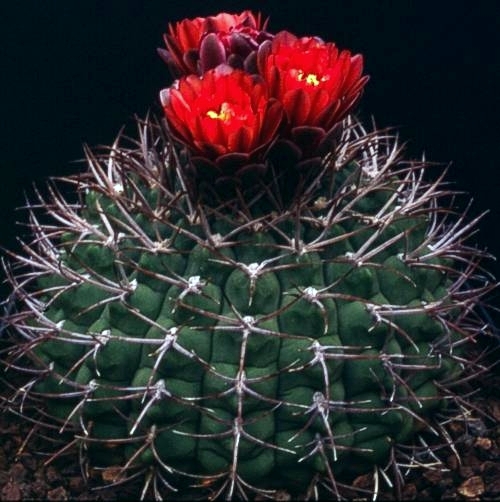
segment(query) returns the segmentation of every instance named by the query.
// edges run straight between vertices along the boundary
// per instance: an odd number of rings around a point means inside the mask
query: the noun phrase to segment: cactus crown
[[[470,342],[489,329],[476,308],[495,283],[480,265],[487,254],[466,243],[478,220],[454,210],[456,194],[443,183],[444,172],[434,181],[426,180],[427,163],[404,161],[396,138],[387,131],[368,131],[350,114],[368,78],[362,76],[362,59],[316,38],[268,33],[259,16],[247,13],[186,20],[170,28],[162,56],[180,79],[160,94],[165,120],[137,120],[138,134],[130,139],[122,135],[104,152],[86,151],[88,172],[63,179],[72,185],[78,201],[69,202],[56,185],[29,210],[33,239],[5,270],[18,300],[15,311],[6,316],[13,342],[2,359],[9,373],[24,373],[25,382],[3,398],[4,409],[33,421],[36,430],[58,431],[70,439],[54,446],[53,459],[75,448],[105,481],[143,480],[142,496],[245,498],[251,493],[272,498],[285,490],[294,497],[352,496],[354,476],[373,471],[375,495],[381,476],[399,489],[404,479],[403,468],[434,464],[442,444],[428,435],[447,439],[446,425],[469,407],[455,389],[486,369],[468,354]],[[53,219],[49,224],[40,220],[39,207]]]

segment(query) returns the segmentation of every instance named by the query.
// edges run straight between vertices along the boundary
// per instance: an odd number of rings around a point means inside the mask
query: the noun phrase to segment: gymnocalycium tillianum
[[[496,282],[482,267],[487,254],[468,243],[479,219],[455,210],[455,194],[439,175],[432,176],[425,162],[406,161],[395,136],[387,131],[367,130],[353,114],[367,82],[362,57],[313,36],[301,37],[288,32],[271,33],[261,15],[247,11],[170,23],[160,54],[176,80],[160,92],[161,115],[137,121],[137,135],[121,134],[107,149],[85,150],[89,169],[56,182],[28,208],[33,240],[4,262],[12,291],[5,319],[9,341],[0,356],[5,370],[2,409],[33,424],[33,437],[42,436],[48,447],[48,463],[66,455],[79,459],[84,475],[97,484],[139,483],[138,496],[160,499],[333,498],[376,497],[382,484],[400,494],[408,470],[442,467],[442,455],[456,452],[446,426],[467,416],[471,407],[462,389],[488,368],[470,352],[473,342],[491,330],[480,308]],[[369,473],[372,488],[360,488],[355,478]],[[70,183],[74,196],[63,196],[59,184]]]

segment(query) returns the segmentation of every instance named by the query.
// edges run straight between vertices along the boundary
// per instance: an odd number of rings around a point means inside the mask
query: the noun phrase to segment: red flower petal
[[[251,149],[253,141],[253,130],[249,127],[243,126],[238,128],[235,132],[228,135],[228,150],[234,152],[247,152]]]
[[[302,125],[307,122],[311,108],[310,94],[303,89],[293,89],[285,94],[283,97],[283,105],[289,119],[294,125]]]
[[[260,144],[267,144],[277,136],[278,129],[281,124],[283,115],[283,108],[281,103],[274,99],[270,99],[267,107],[266,114],[262,116],[262,121],[260,133]]]

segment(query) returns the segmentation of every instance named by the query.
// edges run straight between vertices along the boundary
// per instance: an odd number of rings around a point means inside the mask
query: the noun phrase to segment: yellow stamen
[[[206,111],[206,115],[210,118],[220,120],[227,122],[231,120],[235,116],[235,112],[227,102],[222,102],[219,113],[213,110]]]
[[[316,74],[308,73],[310,74],[305,75],[304,71],[300,70],[299,70],[296,77],[298,81],[304,81],[309,85],[317,86],[322,82],[328,80],[328,76],[324,76],[319,79],[318,78]]]

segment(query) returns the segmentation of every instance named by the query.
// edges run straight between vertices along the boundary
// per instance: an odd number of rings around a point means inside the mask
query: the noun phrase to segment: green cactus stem
[[[489,329],[476,309],[495,282],[480,266],[487,254],[467,243],[479,219],[455,210],[455,193],[444,182],[444,172],[431,182],[427,163],[404,161],[396,139],[384,131],[367,132],[358,121],[348,118],[335,146],[300,195],[284,205],[276,202],[274,188],[280,184],[271,170],[247,197],[244,191],[210,206],[194,197],[183,165],[162,124],[152,120],[138,121],[138,138],[119,137],[109,150],[98,153],[87,150],[88,172],[63,180],[72,186],[75,200],[61,194],[58,181],[29,211],[33,237],[5,268],[16,298],[16,309],[6,317],[12,343],[2,356],[8,389],[3,398],[3,409],[32,421],[37,432],[68,438],[50,453],[53,458],[74,450],[98,473],[114,468],[117,482],[142,478],[142,495],[168,498],[273,496],[283,490],[294,496],[342,498],[357,474],[374,473],[374,494],[381,478],[401,487],[406,469],[439,462],[439,448],[447,444],[446,424],[469,408],[459,391],[460,383],[485,369],[468,355],[468,345]],[[9,376],[24,374],[25,385],[13,389]]]

